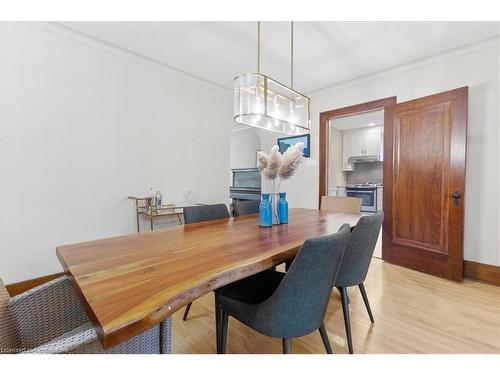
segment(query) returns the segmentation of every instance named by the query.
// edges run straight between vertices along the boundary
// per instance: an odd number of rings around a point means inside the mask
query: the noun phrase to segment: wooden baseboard
[[[491,265],[470,261],[464,260],[464,277],[488,283],[495,285],[500,286],[500,267],[498,266]]]
[[[36,278],[6,285],[7,290],[11,297],[22,293],[28,290],[40,285],[64,275],[64,273],[59,273],[43,276]]]

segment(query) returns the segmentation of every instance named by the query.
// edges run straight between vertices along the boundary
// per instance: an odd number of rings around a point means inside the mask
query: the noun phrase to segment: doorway
[[[361,215],[371,215],[383,209],[383,145],[384,123],[384,108],[376,110],[351,114],[339,117],[332,117],[328,122],[328,132],[329,136],[328,143],[326,173],[327,171],[327,184],[326,195],[331,196],[356,197],[362,199]],[[381,232],[373,256],[378,258],[382,257]]]
[[[396,96],[332,110],[320,114],[320,153],[319,198],[320,202],[322,196],[331,195],[360,196],[363,200],[363,214],[369,214],[375,211],[383,209],[383,195],[384,134],[386,125],[391,123],[393,119],[393,109],[396,102]],[[383,258],[382,245],[382,230],[374,252],[375,257]],[[364,188],[353,186],[361,183],[371,185]],[[348,192],[347,186],[351,187]]]

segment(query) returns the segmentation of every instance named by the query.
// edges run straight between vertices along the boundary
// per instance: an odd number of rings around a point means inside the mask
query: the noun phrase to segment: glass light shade
[[[260,73],[247,73],[236,77],[234,80],[234,120],[238,123],[290,135],[297,135],[309,133],[310,125],[310,98],[307,97],[272,79]]]

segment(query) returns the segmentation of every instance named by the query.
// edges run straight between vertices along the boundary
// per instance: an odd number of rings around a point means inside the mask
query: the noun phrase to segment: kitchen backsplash
[[[355,167],[354,171],[346,172],[346,184],[372,183],[383,183],[383,162],[366,162],[364,163],[354,163]]]

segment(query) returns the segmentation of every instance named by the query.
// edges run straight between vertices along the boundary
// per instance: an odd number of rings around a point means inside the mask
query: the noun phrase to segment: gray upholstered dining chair
[[[211,205],[205,205],[188,207],[184,208],[184,223],[188,224],[219,219],[228,218],[230,217],[229,212],[225,204],[213,204]],[[184,313],[183,320],[187,319],[192,303],[191,301],[186,307]]]
[[[143,333],[107,350],[103,349],[98,340],[95,332],[74,292],[72,280],[67,276],[63,276],[13,297],[10,297],[4,285],[0,279],[0,353],[28,353],[55,354],[59,353],[84,354],[140,354],[171,353],[171,317],[167,318],[162,325],[158,325]]]
[[[217,204],[194,206],[184,208],[184,220],[185,224],[189,224],[193,223],[206,221],[226,218],[230,218],[229,212],[226,205],[222,203],[223,204]]]
[[[234,200],[233,205],[233,212],[235,217],[243,215],[255,214],[259,212],[259,209],[260,201],[246,201]]]
[[[339,290],[341,297],[349,353],[353,354],[353,347],[350,323],[349,308],[349,300],[347,291],[347,287],[358,286],[370,318],[371,322],[374,323],[373,315],[369,303],[364,285],[364,281],[368,272],[375,247],[383,221],[384,215],[382,210],[374,215],[362,217],[353,229],[341,264],[339,273],[334,285]]]
[[[281,338],[285,355],[291,352],[291,342],[292,338],[306,335],[318,329],[328,354],[332,352],[324,322],[324,318],[331,291],[337,275],[341,260],[349,238],[350,228],[348,224],[344,224],[337,233],[307,240],[303,244],[287,273],[267,270],[223,287],[216,291],[216,317],[217,353],[225,353],[227,340],[228,320],[230,316],[261,333],[269,336]]]

